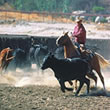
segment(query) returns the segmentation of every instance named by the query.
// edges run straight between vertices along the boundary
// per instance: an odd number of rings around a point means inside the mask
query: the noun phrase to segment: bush
[[[98,13],[102,12],[106,9],[104,8],[99,6],[95,6],[92,8],[93,12]]]
[[[103,18],[103,20],[102,18],[100,22],[103,23],[107,23],[107,19],[105,18]]]
[[[73,21],[75,21],[76,16],[72,16],[74,15],[70,16],[70,19]]]
[[[92,16],[94,17],[91,17],[92,22],[95,22],[96,16]]]
[[[0,0],[0,5],[3,5],[4,4],[4,0]]]

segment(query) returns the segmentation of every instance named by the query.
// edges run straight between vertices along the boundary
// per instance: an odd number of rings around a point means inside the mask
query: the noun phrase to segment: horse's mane
[[[71,36],[69,36],[68,32],[64,32],[66,33],[63,33],[65,37],[66,37],[70,44],[71,43],[74,47],[76,50],[77,48],[77,46],[75,46],[74,42],[72,42]]]

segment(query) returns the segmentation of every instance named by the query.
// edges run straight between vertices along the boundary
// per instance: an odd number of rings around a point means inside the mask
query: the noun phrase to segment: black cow
[[[56,58],[64,58],[64,48],[63,47],[59,47],[55,50],[54,54]]]
[[[13,59],[10,63],[9,68],[10,69],[16,70],[16,68],[24,69],[25,68],[30,68],[31,66],[30,59],[29,61],[28,56],[24,50],[20,48],[18,48],[14,50],[13,53],[14,58]]]
[[[89,93],[90,80],[85,77],[87,72],[89,72],[90,68],[88,64],[85,60],[78,58],[68,59],[70,58],[64,59],[59,59],[55,57],[53,56],[55,55],[50,54],[48,55],[44,58],[44,60],[43,64],[41,68],[43,69],[41,70],[44,70],[48,68],[51,68],[54,72],[55,76],[59,82],[59,83],[61,87],[62,92],[65,92],[65,89],[70,90],[71,90],[71,88],[67,88],[65,85],[66,80],[67,81],[74,80],[79,80],[80,84],[78,89],[75,94],[77,96],[83,85],[85,82],[87,85],[87,93]]]

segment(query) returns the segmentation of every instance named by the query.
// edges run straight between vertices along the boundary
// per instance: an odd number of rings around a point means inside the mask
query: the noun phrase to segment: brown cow
[[[13,49],[8,48],[10,47],[3,49],[0,53],[0,70],[2,74],[2,71],[7,69],[8,65],[10,62],[14,57],[12,54]]]

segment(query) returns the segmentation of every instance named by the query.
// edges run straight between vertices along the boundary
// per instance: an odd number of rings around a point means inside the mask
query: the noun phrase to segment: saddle
[[[92,50],[88,49],[83,45],[80,45],[80,48],[77,48],[80,54],[81,58],[86,59],[89,61],[95,56],[95,54]]]

